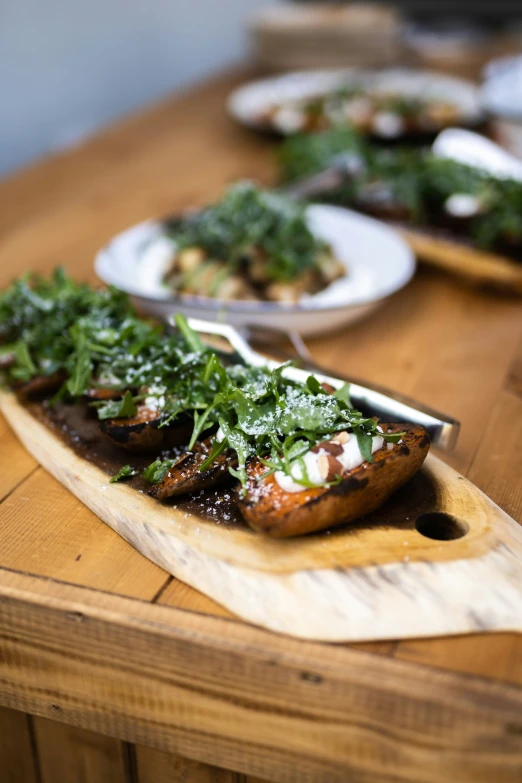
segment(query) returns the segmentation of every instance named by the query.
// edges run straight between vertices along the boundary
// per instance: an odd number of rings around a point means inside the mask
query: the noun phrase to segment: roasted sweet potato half
[[[115,389],[111,387],[95,386],[91,386],[86,392],[84,396],[87,401],[99,402],[115,400],[122,398],[126,392],[119,389]]]
[[[15,383],[13,387],[21,397],[30,399],[44,397],[42,396],[50,395],[58,390],[66,378],[65,374],[60,372],[56,372],[49,375],[45,375],[37,376],[26,382],[22,383]]]
[[[187,419],[180,419],[168,426],[159,428],[164,419],[156,410],[140,404],[136,416],[128,418],[115,418],[100,421],[100,427],[103,433],[116,445],[134,453],[160,452],[165,449],[188,442],[194,425]]]
[[[406,432],[401,442],[388,449],[386,444],[373,455],[374,463],[366,462],[343,474],[341,483],[329,488],[319,487],[294,493],[284,492],[271,474],[264,479],[257,480],[266,471],[266,467],[256,459],[252,460],[247,467],[249,478],[246,493],[237,490],[237,504],[251,528],[277,538],[289,537],[308,533],[352,521],[377,509],[419,470],[428,452],[430,444],[429,437],[423,427],[411,425],[381,424],[385,431]]]
[[[212,437],[205,441],[198,443],[191,452],[186,452],[171,468],[163,480],[151,489],[150,494],[154,497],[163,500],[173,496],[195,492],[219,484],[230,476],[227,467],[238,465],[234,452],[228,451],[218,456],[211,466],[206,471],[200,471],[200,467],[210,454]]]

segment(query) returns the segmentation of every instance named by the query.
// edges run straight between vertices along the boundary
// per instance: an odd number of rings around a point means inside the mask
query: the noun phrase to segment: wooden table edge
[[[430,747],[422,750],[436,770],[439,751],[450,740],[453,753],[466,754],[471,731],[481,738],[498,770],[521,753],[522,719],[522,687],[377,655],[348,647],[303,642],[226,619],[203,615],[0,568],[0,705],[35,714],[230,769],[285,780],[283,772],[288,762],[307,780],[318,780],[317,774],[332,765],[332,780],[343,780],[333,770],[356,770],[349,757],[349,746],[363,735],[377,754],[385,736],[394,733],[394,742],[412,747],[431,735]],[[292,733],[297,727],[308,736],[306,756],[288,743],[288,732],[260,732],[257,741],[252,734],[253,725],[269,725],[275,715]],[[342,726],[346,751],[332,753],[324,739],[336,732],[333,725]]]

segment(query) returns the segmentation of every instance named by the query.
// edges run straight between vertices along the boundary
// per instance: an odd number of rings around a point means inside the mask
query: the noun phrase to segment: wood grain
[[[236,775],[232,772],[208,765],[188,760],[175,755],[162,752],[143,746],[136,746],[137,770],[139,783],[236,783]]]
[[[122,743],[117,740],[92,732],[41,718],[34,718],[35,735],[42,783],[124,783],[128,783],[125,767]]]
[[[198,613],[219,617],[234,618],[234,615],[225,608],[202,593],[177,579],[173,579],[171,583],[163,591],[158,601],[160,605],[176,607]]]
[[[269,780],[294,783],[326,780],[342,783],[351,778],[391,783],[399,779],[427,783],[450,779],[465,783],[518,783],[522,759],[522,689],[422,667],[340,647],[295,641],[236,623],[22,575],[1,573],[0,654],[0,699],[4,704],[80,727]]]
[[[41,470],[37,470],[0,505],[0,529],[2,533],[2,546],[0,552],[0,562],[3,567],[37,574],[99,589],[122,593],[150,600],[168,578],[161,569],[144,559],[131,547],[126,544],[70,493]]]
[[[33,754],[33,750],[30,733],[30,720],[28,716],[10,709],[0,708],[0,780],[4,783],[39,783],[38,773]]]
[[[37,468],[38,463],[31,456],[14,435],[4,418],[0,416],[0,441],[2,444],[2,450],[9,455],[9,460],[2,460],[2,469],[0,472],[0,502],[33,471]]]

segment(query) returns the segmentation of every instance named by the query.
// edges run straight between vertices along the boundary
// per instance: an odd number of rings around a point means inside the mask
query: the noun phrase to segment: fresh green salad
[[[294,302],[304,294],[317,293],[346,272],[343,265],[335,259],[328,244],[313,234],[306,221],[305,205],[287,197],[260,188],[249,182],[240,182],[228,188],[217,203],[193,214],[166,224],[167,234],[173,241],[173,254],[164,281],[179,293],[229,299]]]
[[[396,148],[385,149],[370,145],[351,130],[336,128],[330,131],[311,135],[300,135],[285,140],[279,150],[278,157],[282,179],[287,182],[309,175],[327,167],[333,157],[347,151],[357,154],[361,160],[360,174],[345,186],[324,196],[326,200],[351,206],[383,217],[426,227],[442,227],[467,236],[483,249],[497,249],[515,257],[522,257],[522,182],[497,178],[481,170],[451,160],[439,158],[427,150]]]
[[[347,385],[330,395],[312,374],[304,383],[285,376],[286,364],[275,370],[227,363],[226,358],[204,345],[182,316],[176,317],[177,330],[141,319],[133,311],[125,295],[112,288],[98,290],[73,281],[58,269],[50,280],[26,275],[0,295],[0,361],[6,383],[28,395],[35,380],[44,381],[46,404],[77,403],[93,405],[102,423],[110,419],[122,423],[133,422],[146,407],[150,414],[159,428],[175,428],[180,419],[193,421],[193,430],[187,445],[190,450],[201,439],[214,436],[203,470],[221,454],[229,449],[236,457],[231,473],[245,483],[247,461],[255,455],[265,461],[267,472],[290,470],[290,463],[300,459],[312,446],[342,431],[353,431],[364,459],[372,462],[372,438],[379,435],[389,442],[396,442],[401,434],[382,433],[373,418],[368,418],[351,406]],[[151,484],[161,480],[173,462],[160,454],[143,475]],[[122,462],[122,467],[115,479],[124,479],[136,472]],[[305,469],[299,481],[306,486],[308,481]]]

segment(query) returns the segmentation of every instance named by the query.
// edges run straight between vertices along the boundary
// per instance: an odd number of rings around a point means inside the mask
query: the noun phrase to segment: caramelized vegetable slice
[[[122,398],[124,395],[124,390],[112,388],[113,387],[91,386],[86,392],[84,396],[88,401],[98,402],[114,400]]]
[[[198,443],[191,452],[186,452],[172,467],[161,482],[154,486],[150,492],[151,495],[161,500],[174,496],[193,492],[213,486],[223,481],[230,476],[228,466],[236,467],[237,463],[234,452],[229,450],[218,456],[207,470],[203,471],[199,469],[209,455],[212,448],[212,437],[205,441]]]
[[[37,376],[26,382],[22,383],[15,383],[14,388],[21,396],[30,398],[43,396],[53,393],[58,390],[66,378],[66,374],[59,372],[48,375]]]
[[[295,493],[289,493],[283,490],[272,475],[259,479],[267,468],[255,458],[247,467],[249,479],[245,494],[237,491],[237,503],[243,515],[252,528],[276,538],[289,537],[323,529],[342,523],[350,522],[379,508],[390,496],[419,470],[428,452],[430,443],[428,434],[421,426],[394,424],[381,424],[384,431],[396,432],[405,431],[401,441],[388,450],[387,444],[373,454],[374,463],[367,462],[343,474],[341,483],[330,488],[318,487]]]
[[[180,418],[171,425],[159,428],[165,418],[157,410],[143,405],[138,405],[136,415],[129,418],[114,418],[100,421],[100,427],[103,433],[116,445],[134,453],[157,452],[170,447],[183,444],[189,441],[193,426],[192,422],[185,418]]]

